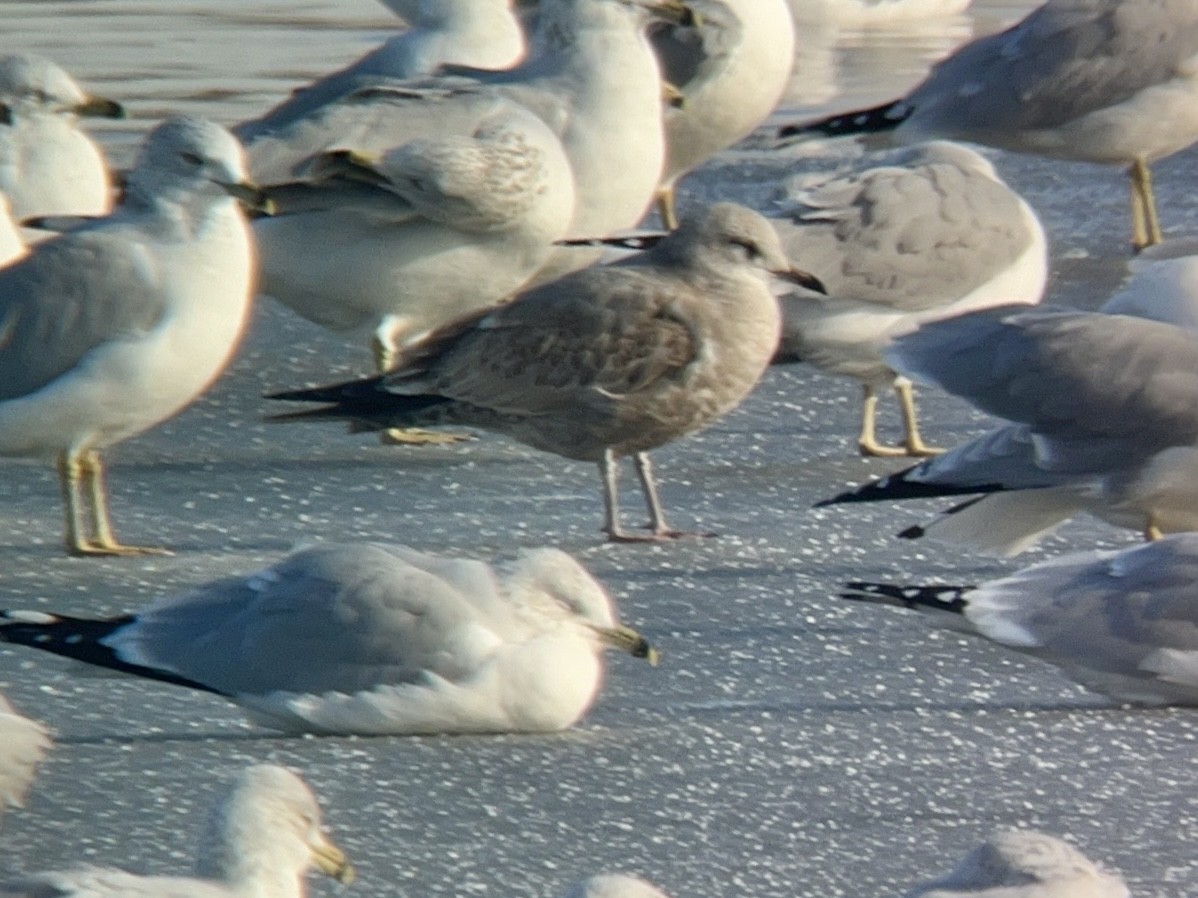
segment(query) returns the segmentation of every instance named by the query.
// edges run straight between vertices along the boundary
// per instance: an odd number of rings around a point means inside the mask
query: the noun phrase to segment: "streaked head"
[[[704,211],[689,216],[681,222],[679,228],[657,246],[654,251],[673,256],[700,269],[726,272],[735,268],[755,270],[764,275],[771,275],[786,279],[819,292],[825,292],[817,278],[791,264],[771,223],[757,212],[739,204],[725,202],[714,204]]]

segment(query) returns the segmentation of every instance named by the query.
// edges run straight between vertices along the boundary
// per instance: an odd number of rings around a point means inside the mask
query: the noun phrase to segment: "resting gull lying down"
[[[613,605],[605,590],[570,556],[556,549],[529,550],[509,565],[494,568],[483,561],[430,555],[405,547],[363,544],[322,546],[303,550],[254,575],[217,580],[183,595],[161,599],[137,613],[107,620],[91,620],[33,612],[3,612],[0,638],[127,673],[215,693],[241,706],[253,722],[283,731],[369,735],[453,733],[548,732],[568,728],[587,711],[601,686],[604,648],[615,647],[656,664],[657,653],[637,632],[619,625]]]
[[[910,586],[869,582],[851,582],[843,597],[934,612],[939,623],[969,632],[1057,665],[1069,676],[1086,687],[1122,702],[1151,705],[1197,705],[1198,693],[1198,533],[1181,533],[1119,551],[1087,551],[1053,559],[979,586],[928,585]]]
[[[264,764],[249,767],[241,773],[223,800],[213,810],[200,850],[195,877],[140,876],[114,868],[90,866],[34,874],[0,882],[1,898],[233,898],[252,895],[261,898],[302,898],[306,893],[303,878],[312,867],[344,884],[352,881],[354,873],[343,852],[323,833],[319,805],[307,784],[297,775],[277,765]]]
[[[1056,837],[1033,830],[1008,828],[999,830],[967,855],[954,870],[942,877],[918,886],[906,893],[905,898],[1130,898],[1130,891],[1121,876],[1101,868],[1072,846]]]
[[[669,898],[660,889],[640,877],[619,873],[593,875],[572,885],[566,893],[565,898]]]

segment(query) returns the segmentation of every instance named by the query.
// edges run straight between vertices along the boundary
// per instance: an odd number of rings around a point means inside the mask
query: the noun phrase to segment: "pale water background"
[[[936,504],[809,510],[814,501],[896,465],[851,454],[859,394],[855,385],[799,368],[772,371],[748,404],[708,432],[655,453],[674,524],[721,531],[721,538],[652,548],[599,545],[598,482],[592,469],[491,437],[461,446],[398,453],[331,427],[264,427],[263,391],[350,375],[366,368],[366,354],[263,302],[242,354],[211,394],[174,421],[112,452],[115,520],[129,542],[167,542],[179,551],[172,559],[81,561],[62,556],[57,488],[49,465],[17,461],[0,467],[0,605],[103,614],[133,609],[157,595],[274,560],[298,542],[377,538],[484,556],[552,542],[578,554],[619,596],[627,618],[662,646],[660,669],[613,656],[608,686],[588,719],[572,732],[550,737],[287,739],[247,727],[223,700],[147,683],[75,678],[69,665],[22,650],[0,650],[0,689],[57,730],[60,741],[26,809],[2,821],[0,873],[92,860],[150,872],[185,871],[211,790],[241,765],[266,758],[300,768],[322,793],[330,824],[361,870],[352,895],[549,896],[592,871],[622,869],[650,876],[676,896],[889,896],[946,868],[996,824],[1032,825],[1065,835],[1127,875],[1136,898],[1177,898],[1198,886],[1194,711],[1123,710],[1081,690],[1047,666],[925,627],[918,617],[834,600],[837,584],[856,577],[975,582],[1070,549],[1132,544],[1134,536],[1082,520],[1016,562],[998,562],[939,546],[897,542],[891,534],[930,515]],[[126,103],[131,119],[102,125],[101,136],[116,165],[126,164],[140,134],[167,113],[196,112],[228,124],[258,113],[296,86],[367,51],[395,24],[372,0],[301,2],[213,0],[0,0],[0,50],[33,49],[54,58],[92,89]],[[905,31],[805,30],[787,107],[814,112],[888,99],[919,79],[931,60],[976,31],[996,29],[1031,6],[977,2],[971,14]],[[1001,171],[1041,211],[1054,243],[1054,298],[1095,306],[1126,273],[1126,187],[1120,171],[993,154]],[[684,203],[731,197],[765,208],[782,176],[834,167],[855,151],[849,143],[772,154],[755,144],[722,157],[684,186]],[[1169,234],[1194,233],[1192,151],[1157,166],[1162,215]],[[929,438],[951,444],[986,425],[963,405],[925,390],[922,401]],[[333,895],[337,887],[318,881],[313,894]]]

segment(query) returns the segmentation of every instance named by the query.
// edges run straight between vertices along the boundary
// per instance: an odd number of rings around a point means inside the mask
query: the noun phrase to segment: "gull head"
[[[123,108],[113,101],[92,95],[83,90],[67,72],[51,61],[35,54],[20,53],[0,56],[0,113],[9,120],[16,114],[37,112],[55,114],[120,118],[125,114]]]
[[[598,646],[615,648],[657,665],[659,654],[641,634],[631,628],[620,625],[614,604],[603,586],[569,554],[554,548],[525,550],[508,566],[504,585],[508,595],[538,597],[537,606],[545,608],[553,607],[573,617],[596,635]]]
[[[238,140],[224,128],[204,119],[188,116],[176,116],[164,121],[150,132],[141,149],[137,162],[128,175],[126,186],[129,193],[151,195],[184,192],[216,196],[231,195],[251,206],[264,204],[261,193],[248,179],[245,154]]]
[[[263,764],[249,767],[238,776],[227,796],[214,810],[197,870],[200,875],[221,881],[238,891],[253,892],[257,883],[299,878],[312,867],[342,883],[350,883],[355,874],[344,853],[322,830],[319,804],[308,786],[297,774],[277,765]]]
[[[619,873],[607,873],[595,875],[574,884],[567,892],[565,898],[666,898],[665,893],[650,883],[640,877]]]
[[[659,243],[653,251],[667,257],[671,256],[699,270],[726,273],[736,270],[748,270],[766,279],[772,276],[781,278],[824,294],[826,290],[815,276],[792,265],[772,224],[756,211],[735,203],[717,203],[702,212],[687,217],[673,233]]]

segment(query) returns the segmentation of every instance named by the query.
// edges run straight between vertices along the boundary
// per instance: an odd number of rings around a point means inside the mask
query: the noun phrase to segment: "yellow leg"
[[[664,227],[671,232],[678,227],[678,222],[675,203],[676,197],[673,184],[659,188],[657,196],[657,204],[659,215]]]
[[[861,425],[858,444],[860,454],[867,457],[898,457],[906,454],[904,448],[883,445],[878,442],[876,436],[876,409],[878,400],[872,386],[864,383],[863,388]]]
[[[894,387],[899,402],[904,428],[904,447],[908,456],[917,457],[926,457],[942,454],[945,449],[929,446],[924,443],[919,431],[912,384],[905,378],[897,378]]]
[[[468,436],[448,433],[442,433],[416,428],[389,428],[380,432],[380,442],[385,445],[421,445],[454,443],[472,439]],[[376,334],[372,339],[371,347],[376,373],[385,374],[395,367],[397,355],[394,349]]]
[[[114,536],[108,507],[107,492],[104,477],[104,465],[97,452],[88,450],[79,457],[79,467],[83,486],[87,489],[94,537],[86,554],[127,556],[136,555],[171,555],[170,551],[161,547],[129,546],[120,543]]]
[[[65,452],[60,455],[57,464],[64,505],[66,529],[65,546],[68,553],[77,556],[123,556],[149,554],[171,554],[168,550],[155,547],[139,547],[122,545],[113,537],[103,478],[103,466],[96,451],[88,451],[78,454]],[[85,489],[86,500],[90,505],[90,522],[94,535],[88,537],[84,532],[83,510]]]
[[[1145,540],[1150,542],[1158,540],[1162,538],[1164,534],[1155,520],[1154,516],[1150,514],[1146,520],[1143,533]]]
[[[65,548],[68,554],[77,555],[87,554],[92,545],[83,533],[80,497],[80,467],[78,459],[69,452],[64,452],[59,455],[57,463],[65,520]]]
[[[1133,249],[1138,252],[1149,246],[1161,243],[1163,239],[1156,207],[1150,169],[1146,160],[1139,156],[1133,163],[1128,172],[1131,182],[1131,205],[1133,232]]]

